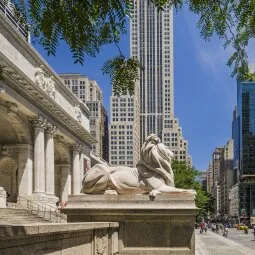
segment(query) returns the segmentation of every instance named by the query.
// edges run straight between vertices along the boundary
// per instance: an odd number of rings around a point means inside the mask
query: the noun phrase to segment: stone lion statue
[[[82,193],[95,194],[111,193],[120,194],[149,194],[150,199],[154,199],[157,194],[166,193],[181,192],[196,193],[192,190],[186,190],[175,188],[173,172],[171,166],[171,159],[174,157],[173,152],[166,147],[155,134],[150,134],[146,139],[141,149],[141,157],[136,168],[132,168],[124,166],[117,166],[111,167],[101,164],[97,164],[87,171],[84,177],[83,182]]]

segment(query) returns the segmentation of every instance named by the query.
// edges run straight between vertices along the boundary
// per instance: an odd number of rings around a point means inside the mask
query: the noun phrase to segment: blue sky
[[[233,109],[236,103],[236,83],[235,78],[230,77],[231,70],[225,65],[230,54],[230,50],[224,50],[222,46],[223,42],[215,37],[209,42],[205,42],[200,36],[199,30],[196,27],[197,17],[186,10],[183,10],[174,15],[174,76],[175,98],[175,114],[179,121],[183,131],[184,138],[188,140],[189,144],[189,153],[193,157],[193,166],[199,170],[206,170],[213,151],[215,147],[224,145],[231,136],[231,126]],[[37,44],[36,48],[57,73],[80,73],[85,74],[91,79],[96,79],[103,92],[104,104],[109,113],[111,89],[110,78],[102,74],[101,69],[105,60],[118,54],[116,47],[112,45],[103,47],[96,58],[90,58],[86,57],[84,66],[77,64],[73,64],[73,60],[67,45],[61,44],[58,49],[56,56],[47,56],[46,52]],[[123,52],[128,56],[129,54],[129,36],[127,35],[122,38],[120,45]]]

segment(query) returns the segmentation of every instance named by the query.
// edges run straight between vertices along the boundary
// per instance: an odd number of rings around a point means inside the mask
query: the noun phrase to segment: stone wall
[[[77,255],[81,254],[92,255],[112,255],[118,253],[118,223],[70,223],[66,224],[47,224],[33,225],[11,226],[0,226],[0,254],[25,255],[29,254],[32,255],[34,254],[39,255],[43,254],[60,255]]]

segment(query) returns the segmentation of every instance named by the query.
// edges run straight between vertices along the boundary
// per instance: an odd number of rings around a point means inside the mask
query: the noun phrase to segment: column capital
[[[54,135],[57,131],[57,127],[52,124],[53,123],[47,122],[45,129],[45,133],[47,134]]]
[[[47,120],[43,117],[39,115],[34,117],[31,119],[31,120],[34,127],[37,128],[45,129],[47,125]]]
[[[73,151],[80,152],[82,149],[82,145],[80,143],[76,142],[75,144],[71,144],[70,147],[71,150]]]

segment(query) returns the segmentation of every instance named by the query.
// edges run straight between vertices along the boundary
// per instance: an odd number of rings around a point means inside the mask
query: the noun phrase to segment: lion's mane
[[[145,141],[141,149],[140,159],[137,166],[142,165],[154,172],[158,173],[164,180],[166,184],[166,185],[175,187],[174,186],[174,177],[173,172],[171,166],[171,157],[173,157],[173,153],[162,143],[161,143],[159,138],[154,134],[150,134]]]

